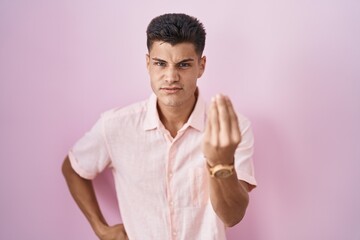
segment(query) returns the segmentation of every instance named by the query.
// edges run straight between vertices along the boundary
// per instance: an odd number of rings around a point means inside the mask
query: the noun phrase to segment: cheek
[[[183,77],[185,78],[182,79],[186,79],[186,82],[190,85],[196,85],[196,83],[198,78],[198,74],[197,72],[193,72],[191,73],[190,73]]]
[[[151,66],[149,70],[149,74],[151,78],[151,79],[156,80],[160,78],[162,73],[160,72],[162,71],[156,68],[151,68]]]
[[[161,79],[161,74],[158,72],[152,71],[149,73],[150,83],[153,90],[159,89],[158,88],[162,81],[161,82],[162,77]]]
[[[150,79],[150,83],[151,89],[155,92],[156,92],[158,88],[158,84],[156,84],[156,82],[152,79]]]

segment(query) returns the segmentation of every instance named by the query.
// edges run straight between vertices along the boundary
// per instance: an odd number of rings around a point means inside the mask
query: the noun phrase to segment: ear
[[[200,78],[203,74],[205,70],[206,64],[206,56],[202,56],[204,57],[201,57],[199,65],[199,69],[198,78]]]
[[[146,54],[146,67],[149,72],[150,62],[150,58],[149,54]]]

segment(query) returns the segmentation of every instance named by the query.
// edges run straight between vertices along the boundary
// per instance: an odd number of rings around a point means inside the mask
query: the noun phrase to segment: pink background
[[[219,91],[230,95],[237,109],[252,120],[256,141],[255,167],[259,187],[251,193],[251,203],[244,221],[229,231],[229,239],[264,240],[355,240],[360,239],[360,146],[359,142],[360,128],[360,2],[355,0],[255,1],[152,1],[92,1],[0,0],[0,162],[0,239],[49,239],[53,240],[74,239],[96,239],[91,229],[71,198],[60,171],[61,163],[71,145],[90,128],[101,112],[116,106],[122,106],[148,97],[150,93],[149,81],[145,67],[145,30],[152,17],[167,12],[184,12],[198,17],[206,26],[208,37],[205,53],[208,59],[207,71],[198,83],[206,100]],[[111,177],[108,172],[95,181],[103,211],[111,224],[119,220]]]

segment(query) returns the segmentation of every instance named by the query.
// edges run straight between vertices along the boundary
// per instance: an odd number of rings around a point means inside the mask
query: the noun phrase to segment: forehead
[[[190,58],[194,59],[194,60],[198,58],[197,53],[196,53],[194,44],[185,42],[174,45],[171,45],[170,43],[159,41],[155,41],[152,46],[149,53],[151,57],[155,58],[159,58],[166,61],[178,62],[179,61]]]

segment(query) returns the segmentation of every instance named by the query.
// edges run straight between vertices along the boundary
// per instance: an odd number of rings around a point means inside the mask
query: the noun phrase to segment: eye
[[[153,63],[155,66],[164,67],[166,66],[166,63],[161,61],[156,61]]]
[[[192,65],[190,63],[184,62],[183,63],[179,63],[178,67],[180,68],[184,68],[182,69],[187,68],[188,68]]]

